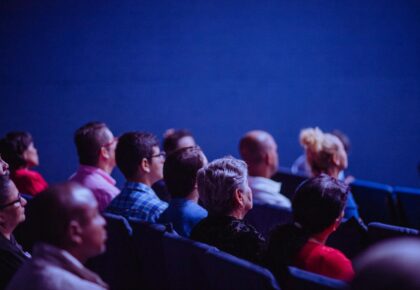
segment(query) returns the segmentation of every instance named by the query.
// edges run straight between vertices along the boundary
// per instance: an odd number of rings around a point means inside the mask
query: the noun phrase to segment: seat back
[[[254,226],[261,234],[267,238],[270,231],[273,227],[279,224],[284,224],[288,223],[292,221],[292,211],[290,208],[280,207],[275,205],[263,204],[259,204],[255,203],[252,208],[245,217],[245,221],[250,224]]]
[[[392,187],[384,184],[361,180],[355,180],[351,185],[351,191],[358,206],[360,215],[366,224],[373,221],[378,221],[391,224],[396,224],[398,223],[396,212],[395,199]]]
[[[377,222],[373,222],[368,224],[368,238],[369,246],[383,240],[392,238],[408,236],[411,237],[419,237],[420,239],[420,234],[419,230],[403,227],[390,225]]]
[[[287,285],[287,289],[301,290],[305,290],[309,289],[314,290],[345,290],[350,289],[348,284],[340,280],[334,279],[321,275],[299,269],[298,268],[289,266],[288,268],[289,272],[289,276]]]
[[[305,176],[293,174],[290,170],[285,168],[281,168],[277,173],[273,175],[272,179],[278,182],[281,182],[281,193],[286,196],[291,200],[292,200],[294,193],[297,188],[303,181],[307,179],[307,177]]]
[[[275,289],[281,289],[271,272],[267,269],[231,255],[227,253],[214,249],[210,249],[200,260],[205,270],[202,284],[200,289],[208,290],[231,289],[246,289],[250,290]]]
[[[403,226],[420,229],[420,189],[415,188],[399,187],[395,187],[394,191],[396,195],[399,212],[400,219]]]
[[[175,235],[171,233],[168,233],[166,225],[156,224],[150,224],[146,222],[134,220],[130,220],[130,223],[133,229],[133,239],[134,251],[140,262],[140,269],[137,274],[139,278],[139,282],[136,286],[137,289],[153,289],[162,290],[170,289],[170,286],[168,278],[168,274],[166,271],[166,256],[165,256],[163,239],[165,235]]]
[[[88,260],[87,267],[99,274],[99,275],[104,281],[108,283],[111,289],[136,289],[137,279],[137,274],[139,267],[139,262],[134,256],[131,242],[132,229],[127,220],[122,216],[106,213],[103,214],[107,222],[107,233],[106,252],[103,254]]]
[[[204,274],[207,270],[201,260],[205,253],[211,249],[216,249],[213,247],[205,244],[190,240],[180,236],[170,235],[164,235],[163,238],[164,253],[166,258],[165,263],[166,267],[165,270],[168,276],[169,289],[180,290],[188,290],[203,289],[204,279],[203,281]]]
[[[367,227],[362,223],[353,217],[345,222],[341,223],[337,230],[331,234],[327,241],[327,245],[333,248],[338,249],[345,254],[345,256],[351,259],[356,256],[360,253],[366,248],[367,244]]]

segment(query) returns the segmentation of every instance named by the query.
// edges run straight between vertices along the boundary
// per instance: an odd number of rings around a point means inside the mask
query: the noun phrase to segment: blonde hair
[[[311,169],[313,175],[316,176],[322,173],[329,173],[331,167],[335,166],[333,162],[333,156],[339,151],[340,142],[339,138],[334,135],[328,133],[324,133],[322,130],[317,127],[313,128],[308,128],[301,130],[300,135],[300,144],[302,145],[306,152],[307,161]]]

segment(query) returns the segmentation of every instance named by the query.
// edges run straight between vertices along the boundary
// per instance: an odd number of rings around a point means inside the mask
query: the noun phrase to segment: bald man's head
[[[248,164],[251,176],[252,175],[258,176],[262,174],[261,171],[269,172],[270,175],[274,174],[278,166],[278,162],[277,145],[273,137],[267,132],[259,130],[254,130],[246,133],[241,139],[239,144],[239,148],[240,154],[243,160]]]

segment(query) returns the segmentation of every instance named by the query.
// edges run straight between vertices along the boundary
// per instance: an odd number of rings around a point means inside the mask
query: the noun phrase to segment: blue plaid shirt
[[[105,211],[114,214],[121,215],[127,218],[132,218],[144,221],[155,223],[161,214],[169,205],[165,202],[160,200],[155,193],[152,188],[142,183],[132,182],[127,181],[124,186],[120,194],[113,199]]]

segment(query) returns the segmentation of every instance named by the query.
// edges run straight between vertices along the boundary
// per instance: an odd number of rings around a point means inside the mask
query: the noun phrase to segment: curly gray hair
[[[211,213],[225,215],[230,213],[235,208],[234,199],[235,190],[244,186],[247,182],[248,171],[246,163],[243,161],[230,156],[218,159],[217,159],[200,169],[197,174],[197,183],[201,201],[206,209]]]

